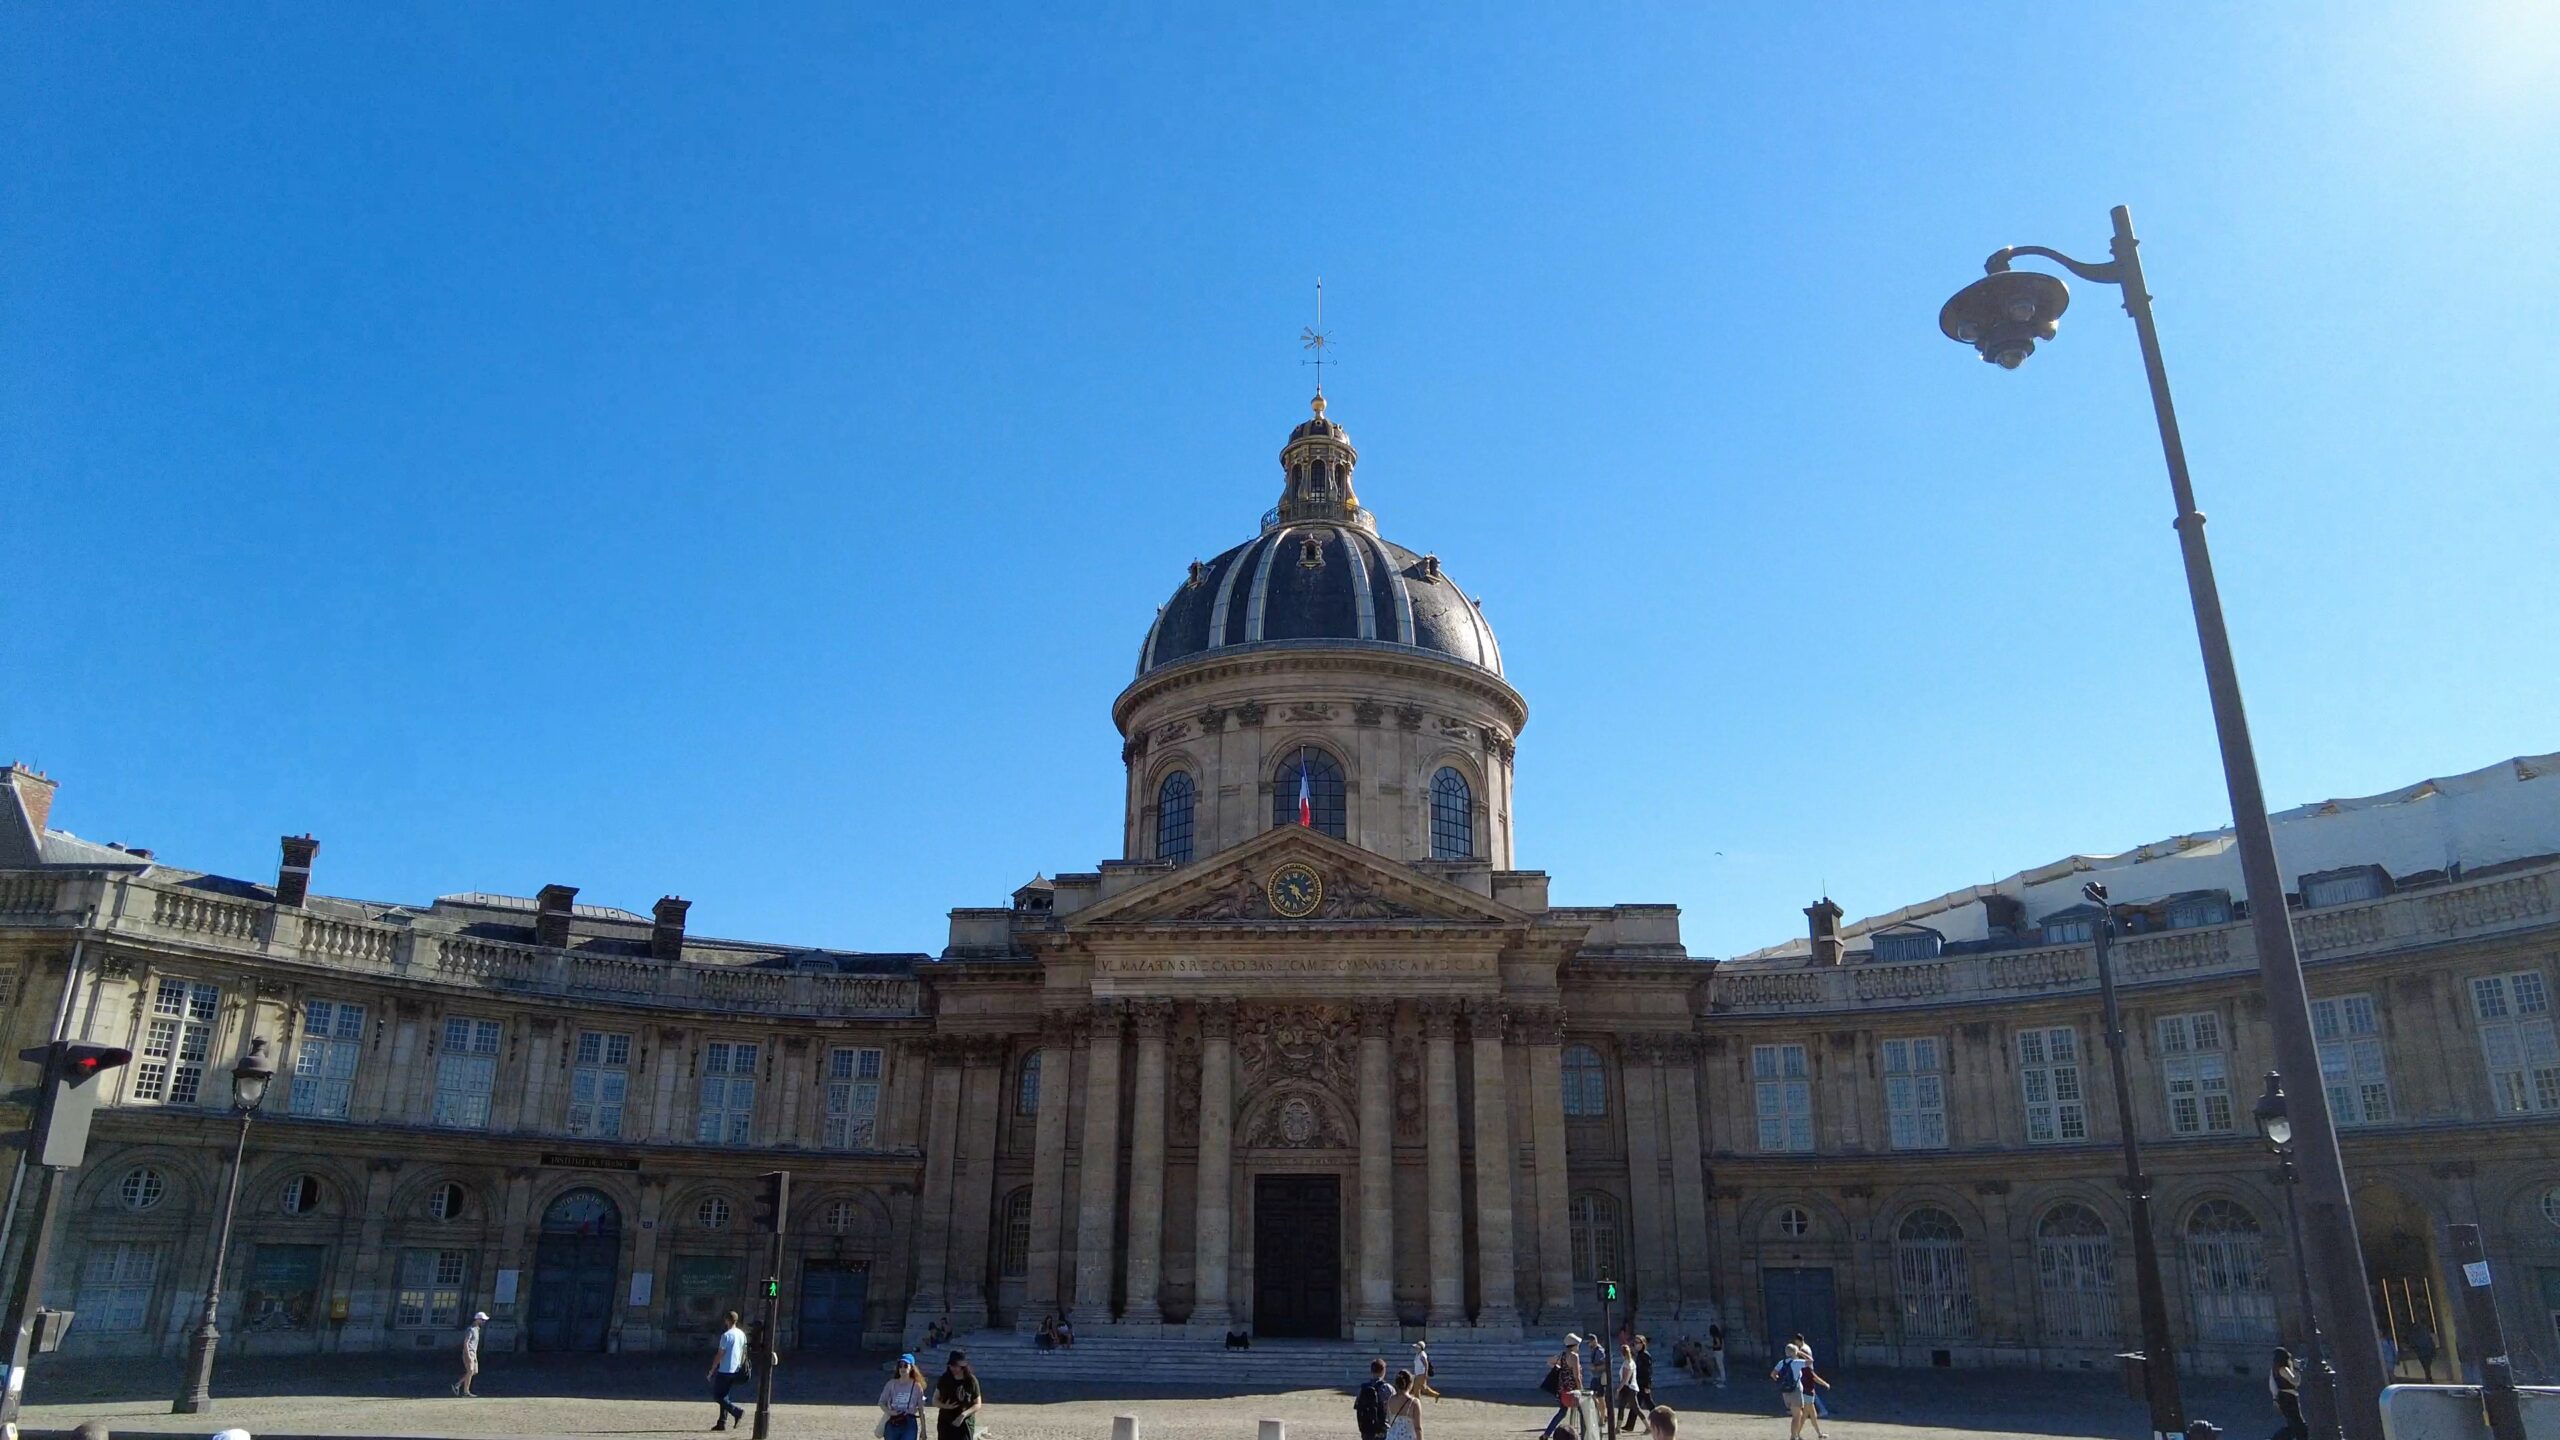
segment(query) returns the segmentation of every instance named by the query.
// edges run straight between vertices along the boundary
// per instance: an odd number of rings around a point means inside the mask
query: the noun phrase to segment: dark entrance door
[[[810,1260],[804,1264],[801,1279],[797,1344],[801,1350],[850,1354],[860,1350],[867,1309],[868,1261]]]
[[[1812,1347],[1816,1366],[1826,1372],[1845,1364],[1838,1345],[1832,1271],[1828,1268],[1776,1268],[1762,1270],[1763,1304],[1769,1343],[1768,1356],[1774,1359],[1782,1355],[1785,1342],[1801,1333]]]
[[[1340,1194],[1338,1179],[1332,1176],[1268,1175],[1256,1177],[1254,1238],[1255,1260],[1254,1331],[1258,1336],[1336,1338],[1340,1335]]]
[[[532,1349],[540,1351],[603,1351],[612,1313],[620,1250],[618,1209],[600,1192],[584,1188],[561,1195],[545,1210],[529,1295],[528,1337]]]

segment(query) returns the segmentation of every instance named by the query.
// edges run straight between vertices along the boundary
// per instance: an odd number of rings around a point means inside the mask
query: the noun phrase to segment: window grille
[[[1156,859],[1186,865],[1193,857],[1196,783],[1187,771],[1177,770],[1167,776],[1160,786],[1157,807]]]
[[[2349,1126],[2388,1123],[2394,1116],[2378,1014],[2371,995],[2357,994],[2311,1001],[2311,1013],[2323,1083],[2336,1123]]]
[[[2277,1337],[2275,1309],[2265,1256],[2263,1235],[2255,1218],[2230,1201],[2212,1200],[2199,1205],[2188,1222],[2183,1240],[2196,1338],[2207,1343],[2271,1345]]]
[[[2555,1043],[2547,986],[2539,970],[2471,979],[2472,997],[2491,1088],[2493,1108],[2500,1113],[2537,1113],[2560,1109],[2560,1043]]]
[[[2112,1239],[2102,1219],[2087,1206],[2068,1202],[2049,1211],[2038,1225],[2036,1248],[2043,1339],[2049,1344],[2068,1346],[2111,1346],[2119,1328]]]
[[[1015,1115],[1023,1117],[1035,1117],[1039,1112],[1043,1055],[1035,1051],[1023,1061],[1017,1083],[1015,1099]]]
[[[632,1051],[632,1036],[626,1033],[580,1032],[575,1045],[567,1123],[569,1133],[580,1138],[620,1138],[628,1091],[628,1067]]]
[[[453,1329],[459,1325],[470,1258],[468,1251],[457,1249],[413,1249],[402,1251],[394,1310],[394,1325],[399,1329]]]
[[[2234,1127],[2234,1111],[2230,1090],[2224,1032],[2218,1012],[2201,1012],[2160,1018],[2157,1033],[2171,1132],[2180,1135],[2229,1133]]]
[[[1433,859],[1465,859],[1474,857],[1472,793],[1467,779],[1454,768],[1444,767],[1435,772],[1431,784],[1431,851]]]
[[[138,1242],[98,1242],[88,1247],[82,1267],[77,1312],[80,1324],[100,1332],[128,1333],[142,1331],[150,1314],[161,1248],[158,1244]]]
[[[1896,1230],[1894,1251],[1905,1341],[1969,1340],[1974,1332],[1974,1314],[1969,1257],[1960,1224],[1944,1210],[1923,1207],[1906,1215]]]
[[[219,1015],[220,991],[214,985],[164,978],[157,981],[130,1092],[132,1101],[192,1105],[200,1101],[213,1027]]]
[[[1619,1237],[1616,1200],[1599,1192],[1582,1192],[1569,1201],[1569,1241],[1577,1281],[1587,1285],[1601,1278],[1618,1278]]]
[[[1008,1193],[1003,1204],[999,1273],[1002,1278],[1017,1279],[1027,1275],[1030,1237],[1032,1192],[1027,1186]]]
[[[437,1080],[432,1119],[438,1125],[459,1128],[485,1128],[489,1119],[496,1066],[503,1028],[499,1020],[450,1017],[444,1024],[442,1050],[438,1057]]]

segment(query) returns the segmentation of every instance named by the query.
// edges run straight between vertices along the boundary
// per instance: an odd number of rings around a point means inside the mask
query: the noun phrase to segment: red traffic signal
[[[105,1072],[128,1064],[133,1057],[128,1049],[83,1043],[59,1041],[25,1053],[27,1058],[43,1060],[45,1068],[41,1102],[35,1125],[34,1151],[39,1164],[65,1168],[78,1167],[85,1155],[91,1118],[100,1101],[103,1086],[94,1082]]]

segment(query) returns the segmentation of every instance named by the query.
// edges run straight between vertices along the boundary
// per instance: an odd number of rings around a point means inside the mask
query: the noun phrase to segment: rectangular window
[[[408,1249],[401,1253],[394,1319],[397,1329],[452,1329],[460,1324],[470,1265],[470,1252],[459,1249]]]
[[[139,1242],[101,1242],[90,1245],[83,1263],[77,1303],[78,1322],[99,1332],[131,1333],[146,1328],[160,1253],[159,1245]]]
[[[1881,1043],[1882,1066],[1891,1145],[1896,1150],[1945,1148],[1948,1142],[1944,1103],[1944,1079],[1941,1042],[1936,1036],[1889,1039]]]
[[[2180,1135],[2228,1133],[2235,1127],[2224,1032],[2217,1012],[2201,1012],[2160,1018],[2157,1029],[2162,1074],[2167,1096],[2171,1132]]]
[[[620,1137],[627,1089],[632,1037],[627,1033],[591,1032],[580,1032],[575,1045],[567,1123],[569,1133],[578,1137],[611,1139]]]
[[[861,1150],[874,1148],[884,1054],[881,1049],[844,1047],[830,1050],[827,1059],[826,1105],[822,1144],[827,1148]]]
[[[129,1096],[134,1101],[189,1105],[200,1101],[213,1028],[219,1013],[220,992],[214,985],[164,978],[156,981]]]
[[[712,1042],[703,1046],[696,1139],[704,1143],[750,1144],[759,1045],[752,1043]]]
[[[2492,1093],[2493,1107],[2497,1113],[2537,1113],[2560,1110],[2560,1043],[2555,1043],[2546,982],[2538,970],[2471,979],[2472,997]]]
[[[433,1123],[456,1128],[486,1128],[503,1026],[496,1020],[453,1017],[445,1020],[433,1109]]]
[[[0,961],[0,1009],[14,1003],[18,995],[22,971],[21,963],[14,960]]]
[[[2076,1030],[2068,1026],[2019,1030],[2016,1039],[2028,1142],[2038,1144],[2075,1143],[2089,1138]]]
[[[314,999],[306,1001],[295,1056],[289,1112],[301,1116],[342,1119],[348,1117],[353,1081],[361,1051],[366,1007],[345,1002]]]
[[[1765,1152],[1810,1152],[1813,1148],[1813,1127],[1806,1047],[1799,1044],[1753,1046],[1752,1067],[1760,1149]]]
[[[2311,1001],[2311,1012],[2323,1082],[2336,1123],[2347,1126],[2388,1123],[2393,1112],[2376,1009],[2371,995],[2358,994]]]

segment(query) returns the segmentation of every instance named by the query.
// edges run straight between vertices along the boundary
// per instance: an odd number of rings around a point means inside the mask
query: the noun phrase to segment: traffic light
[[[760,1282],[760,1297],[768,1300],[777,1299],[780,1295],[780,1281],[776,1278],[769,1277]]]
[[[104,1072],[130,1063],[130,1050],[92,1044],[58,1041],[21,1052],[22,1057],[45,1066],[34,1125],[34,1152],[38,1164],[72,1169],[83,1162],[93,1114],[101,1099]]]
[[[1614,1280],[1604,1279],[1598,1282],[1598,1299],[1605,1304],[1613,1304],[1619,1300],[1619,1286]]]
[[[790,1177],[788,1170],[763,1173],[758,1178],[758,1189],[753,1201],[754,1228],[760,1233],[777,1236],[784,1234],[787,1217]]]

